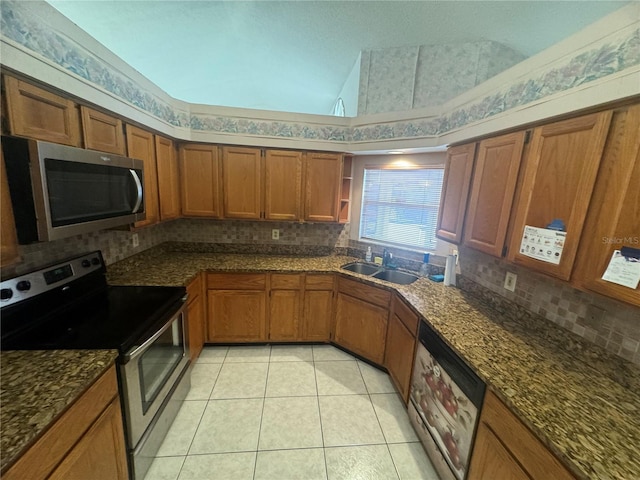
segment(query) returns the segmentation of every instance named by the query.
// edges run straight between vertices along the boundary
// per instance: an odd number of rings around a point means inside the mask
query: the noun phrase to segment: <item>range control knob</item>
[[[92,265],[99,265],[100,263],[99,259],[96,257],[94,257],[91,261]]]
[[[10,299],[13,295],[13,293],[11,289],[9,288],[3,288],[1,289],[0,290],[0,300],[6,300]]]
[[[16,286],[17,290],[22,291],[26,291],[30,290],[31,286],[31,285],[30,281],[26,280],[24,280],[19,282],[18,282]]]
[[[91,264],[89,260],[85,259],[81,262],[82,267],[87,268],[89,268]]]

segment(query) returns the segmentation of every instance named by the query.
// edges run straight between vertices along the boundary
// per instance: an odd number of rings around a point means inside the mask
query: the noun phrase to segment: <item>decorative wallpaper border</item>
[[[530,78],[505,87],[476,101],[435,118],[400,121],[350,127],[311,123],[249,119],[212,114],[195,114],[178,109],[142,87],[82,46],[70,39],[57,33],[32,13],[33,2],[21,2],[13,0],[3,0],[0,4],[0,29],[2,36],[39,55],[62,68],[106,90],[123,101],[135,106],[172,126],[187,128],[198,132],[247,135],[289,139],[314,140],[333,142],[360,142],[401,139],[415,139],[440,135],[541,99],[600,79],[640,64],[640,28],[633,30],[630,35],[598,46],[569,58],[561,65],[557,65]]]

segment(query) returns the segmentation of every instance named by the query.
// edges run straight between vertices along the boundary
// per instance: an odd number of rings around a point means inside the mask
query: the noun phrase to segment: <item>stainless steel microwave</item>
[[[48,241],[132,223],[145,219],[144,204],[143,161],[116,155],[46,142],[13,137],[2,136],[2,146],[19,243],[26,244],[38,241]]]

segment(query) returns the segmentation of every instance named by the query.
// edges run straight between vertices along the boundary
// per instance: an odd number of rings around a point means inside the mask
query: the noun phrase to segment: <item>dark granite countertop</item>
[[[108,280],[113,284],[185,285],[200,271],[248,271],[337,272],[399,292],[439,333],[448,344],[486,381],[488,385],[541,440],[581,479],[640,479],[640,457],[636,449],[640,442],[640,374],[634,366],[595,347],[583,344],[570,334],[549,322],[521,311],[498,311],[489,299],[457,288],[447,287],[422,278],[410,285],[400,286],[341,270],[340,266],[356,259],[344,256],[325,256],[309,257],[170,252],[157,247],[108,267]]]
[[[0,426],[0,449],[1,453],[0,468],[2,472],[36,441],[106,370],[116,360],[117,350],[54,350],[52,351],[4,351],[0,353]]]

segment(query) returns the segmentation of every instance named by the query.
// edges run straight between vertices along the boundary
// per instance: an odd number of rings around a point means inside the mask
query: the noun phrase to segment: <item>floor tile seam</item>
[[[396,465],[396,461],[393,456],[390,449],[389,444],[388,442],[386,445],[386,446],[389,456],[390,457],[396,473],[398,480],[402,479],[401,478],[398,466]]]
[[[314,358],[313,367],[315,385],[316,387],[316,401],[318,409],[318,413],[320,422],[320,430],[322,442],[323,457],[324,463],[325,472],[325,476],[327,479],[329,478],[327,461],[326,456],[326,446],[325,441],[323,424],[322,417],[322,413],[320,405],[320,395],[318,385],[317,373],[315,365],[315,356]]]
[[[388,444],[389,443],[383,427],[377,412],[376,407],[371,396],[371,394],[368,394],[369,400],[371,403],[371,405],[379,427],[386,444]]]
[[[262,427],[266,402],[266,398],[265,397],[269,374],[269,362],[267,365],[267,370],[264,383],[264,393],[262,399],[262,410],[260,418],[260,422],[258,430],[258,435],[256,443],[256,453],[254,461],[253,476],[251,477],[255,480],[255,477],[257,468],[258,454],[260,442],[260,439],[262,431]],[[271,355],[271,346],[269,352]]]
[[[183,461],[179,471],[177,479],[179,479],[183,469],[186,462],[186,457],[189,456],[189,452],[192,448],[195,437],[204,417],[204,415],[208,406],[208,401],[204,401],[206,402],[199,419],[187,449],[186,450],[187,453]]]

